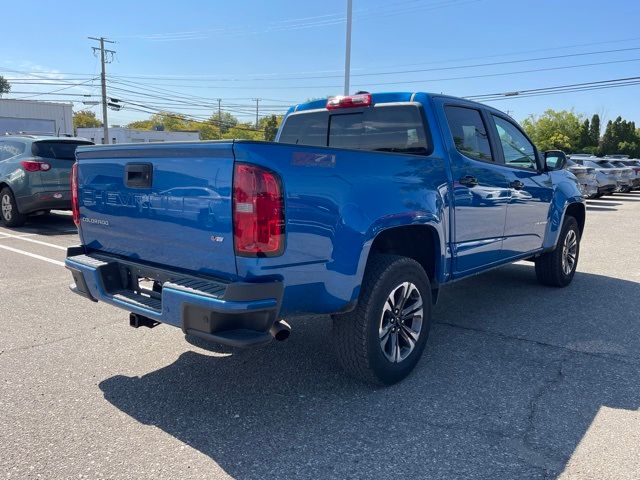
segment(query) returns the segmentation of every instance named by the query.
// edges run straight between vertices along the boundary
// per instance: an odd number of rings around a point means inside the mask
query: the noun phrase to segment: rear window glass
[[[417,154],[426,154],[428,149],[424,124],[419,109],[414,106],[381,106],[352,113],[341,113],[317,112],[290,116],[286,121],[279,139],[280,143],[288,143],[362,150]]]
[[[15,156],[20,154],[24,152],[25,146],[23,143],[14,141],[0,141],[0,160],[4,160]]]
[[[32,143],[32,154],[36,156],[55,159],[75,160],[75,151],[78,146],[83,145],[91,145],[91,142],[67,142],[45,141],[41,141]]]

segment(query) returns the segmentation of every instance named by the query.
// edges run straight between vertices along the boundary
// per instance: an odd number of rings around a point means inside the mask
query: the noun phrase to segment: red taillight
[[[371,106],[372,102],[372,98],[371,94],[360,94],[349,96],[338,96],[329,98],[327,102],[326,108],[329,110],[341,108],[350,108]]]
[[[281,254],[284,248],[284,201],[279,177],[274,173],[254,165],[240,163],[235,165],[233,185],[233,223],[235,251],[237,255],[257,257],[268,256],[275,256]]]
[[[73,215],[73,220],[75,225],[79,227],[80,223],[79,201],[78,192],[77,163],[74,163],[72,167],[70,180],[71,188],[72,211]]]
[[[45,162],[31,161],[21,161],[20,163],[25,171],[32,172],[43,171],[47,171],[51,169],[51,165]]]

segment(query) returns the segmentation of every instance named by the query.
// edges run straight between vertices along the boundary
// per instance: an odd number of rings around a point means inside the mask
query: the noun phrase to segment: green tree
[[[598,146],[600,142],[600,118],[598,114],[594,114],[592,117],[590,126],[589,131],[589,139],[590,137],[589,146]]]
[[[161,112],[161,113],[152,115],[150,119],[156,128],[157,130],[172,131],[185,131],[190,130],[189,126],[189,122],[184,115],[167,112]]]
[[[273,141],[275,138],[279,127],[282,121],[283,116],[270,115],[270,116],[262,118],[259,123],[259,128],[264,130],[264,140],[269,141]]]
[[[200,140],[212,140],[221,139],[222,135],[217,121],[217,117],[213,116],[205,122],[200,122],[192,121],[189,125],[191,130],[196,130],[200,132]]]
[[[135,121],[128,124],[125,126],[128,128],[139,130],[152,130],[154,129],[154,125],[152,121],[150,120],[142,120],[140,121]]]
[[[523,127],[539,149],[543,151],[555,149],[561,149],[570,153],[579,148],[581,128],[581,117],[572,111],[556,111],[549,109],[541,117],[530,116],[522,122]]]
[[[9,82],[2,76],[0,76],[0,96],[1,98],[4,93],[9,93],[11,89],[11,86]]]
[[[216,114],[212,115],[211,120],[216,122],[222,134],[226,134],[230,129],[238,125],[239,122],[237,118],[228,112],[222,112],[219,116],[216,112]]]
[[[259,140],[264,140],[264,134],[262,130],[256,130],[252,123],[246,122],[248,123],[239,123],[235,126],[228,129],[226,133],[224,133],[222,137],[226,139],[236,139]]]
[[[73,114],[73,120],[74,132],[77,132],[77,128],[94,128],[102,126],[102,122],[96,118],[96,114],[89,110],[81,110]]]
[[[599,155],[604,155],[622,153],[634,156],[640,153],[637,148],[640,144],[640,138],[637,133],[635,123],[631,121],[626,121],[620,115],[613,121],[608,121],[599,150]]]
[[[590,124],[589,119],[585,119],[583,123],[580,128],[580,132],[578,144],[576,147],[578,150],[582,150],[591,146],[592,146],[589,132],[590,130]]]

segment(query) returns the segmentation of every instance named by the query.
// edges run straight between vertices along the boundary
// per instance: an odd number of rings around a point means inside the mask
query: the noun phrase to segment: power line
[[[160,42],[198,40],[207,38],[212,35],[224,35],[228,37],[304,29],[329,26],[342,24],[346,20],[344,14],[335,13],[315,16],[304,19],[296,19],[282,20],[268,24],[264,27],[256,29],[239,27],[221,27],[205,30],[194,30],[178,32],[165,32],[124,36],[118,38],[132,38]],[[483,0],[442,0],[434,2],[430,2],[425,5],[408,6],[396,8],[397,4],[408,3],[422,3],[422,0],[416,0],[407,2],[397,2],[393,6],[387,5],[371,8],[356,10],[355,14],[359,20],[376,19],[419,11],[429,11],[449,7],[463,5],[471,3],[476,3]]]
[[[640,47],[633,47],[629,48],[615,49],[565,54],[495,62],[477,63],[444,67],[437,67],[420,69],[380,71],[365,73],[354,73],[349,76],[354,77],[361,77],[387,75],[394,75],[412,73],[418,73],[455,70],[484,67],[536,62],[546,60],[550,60],[577,57],[607,54],[636,51],[640,50]],[[275,78],[255,77],[246,79],[238,78],[222,78],[200,79],[192,79],[187,81],[229,82],[248,81],[272,81],[295,80],[303,80],[333,78],[344,78],[342,74],[334,75],[308,76],[283,77]],[[160,78],[148,76],[149,77],[136,77],[163,81]]]
[[[521,98],[525,98],[533,96],[540,96],[570,92],[575,92],[596,90],[629,86],[640,84],[640,76],[635,77],[629,77],[580,83],[557,85],[555,86],[504,92],[465,96],[464,98],[472,100],[485,102]]]
[[[243,76],[256,77],[261,81],[266,77],[277,77],[295,75],[299,78],[307,74],[324,74],[335,73],[337,77],[341,76],[343,70],[318,70],[306,72],[284,73],[260,73],[208,75],[204,74],[184,75],[164,75],[160,74],[152,75],[144,74],[110,75],[110,78],[145,79],[154,79],[160,81],[172,81],[176,80],[206,82],[230,76],[234,76],[229,81],[237,81]],[[548,51],[555,51],[583,47],[628,42],[640,40],[640,37],[630,37],[621,39],[565,45],[564,46],[524,50],[516,52],[506,52],[489,55],[458,58],[425,62],[402,64],[380,65],[376,68],[394,68],[437,64],[502,57]],[[94,77],[94,73],[62,72],[55,71],[42,77],[43,72],[29,72],[1,67],[0,71],[23,74],[48,80],[58,78],[53,76],[66,75],[81,76],[74,79],[68,78],[68,80],[85,80]],[[318,78],[326,78],[325,74]]]
[[[126,108],[136,111],[140,111],[144,113],[149,113],[162,115],[170,118],[174,118],[182,120],[189,120],[195,122],[195,123],[210,124],[216,125],[220,127],[223,126],[240,130],[258,132],[264,132],[264,129],[254,128],[249,128],[238,125],[235,125],[231,123],[224,124],[219,124],[210,118],[198,116],[180,114],[180,115],[156,109],[152,107],[142,104],[133,104],[135,107],[127,106]]]
[[[486,94],[469,96],[463,97],[469,99],[476,99],[485,97],[502,96],[515,96],[526,93],[539,92],[563,88],[587,86],[599,84],[604,84],[628,81],[633,81],[640,80],[640,76],[636,77],[629,77],[597,81],[569,84],[533,89],[520,90],[516,91]]]

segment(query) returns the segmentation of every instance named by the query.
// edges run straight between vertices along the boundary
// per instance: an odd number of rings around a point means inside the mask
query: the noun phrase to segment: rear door
[[[507,206],[510,198],[507,175],[503,166],[499,165],[488,135],[486,120],[481,111],[473,105],[444,104],[444,119],[450,130],[444,136],[448,147],[453,178],[454,215],[453,232],[455,251],[454,274],[459,276],[471,273],[492,263],[498,262],[502,257],[502,244]]]
[[[510,192],[504,232],[503,255],[506,258],[517,256],[541,248],[544,239],[553,192],[551,174],[542,171],[540,161],[534,146],[517,124],[506,117],[490,112],[491,135],[495,137],[494,143],[498,145],[498,154],[500,162],[504,164]]]
[[[80,145],[91,145],[91,142],[59,139],[61,140],[41,140],[32,142],[32,155],[40,161],[48,163],[51,167],[49,171],[39,171],[42,191],[66,191],[70,190],[70,178],[71,168],[75,160],[75,154],[76,148]]]

